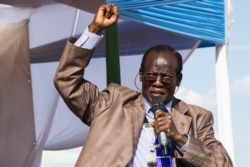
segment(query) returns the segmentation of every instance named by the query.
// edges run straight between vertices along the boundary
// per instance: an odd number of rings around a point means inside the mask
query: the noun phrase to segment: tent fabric
[[[96,11],[100,5],[105,3],[105,0],[54,0],[56,1],[66,5],[71,6],[77,9],[82,9],[80,10],[85,11],[91,13],[95,13]]]
[[[222,45],[225,44],[225,31],[224,0],[160,0],[129,0],[125,1],[119,0],[106,0],[107,3],[114,3],[118,5],[120,13],[121,18],[124,18],[162,29],[185,36],[200,39],[203,43],[207,43],[207,45],[220,44]]]
[[[118,25],[120,56],[127,56],[131,55],[144,54],[145,51],[152,46],[159,44],[166,44],[170,45],[176,49],[180,51],[183,50],[190,50],[199,40],[190,37],[182,36],[178,34],[166,32],[165,30],[142,24],[142,23],[135,22],[133,21],[123,20],[118,23]],[[106,41],[102,40],[96,49],[94,53],[94,57],[105,57],[105,42]],[[187,55],[183,54],[182,56],[184,57]]]
[[[127,18],[127,19],[139,22],[166,30],[172,32],[180,34],[186,36],[197,38],[202,40],[202,44],[207,45],[214,46],[214,43],[219,44],[225,44],[225,22],[224,17],[225,9],[224,5],[226,0],[157,0],[125,0],[127,1],[119,0],[106,0],[107,3],[115,3],[119,6],[120,10],[120,14],[122,18]],[[104,0],[55,0],[58,2],[63,3],[76,8],[93,13],[95,12],[99,5],[104,3]],[[39,3],[43,4],[47,1],[51,3],[50,0],[40,0],[41,1],[31,1],[30,4],[35,3]],[[19,3],[16,1],[10,1],[5,0],[4,3],[14,5]],[[29,4],[25,1],[23,1],[24,5]]]
[[[198,40],[194,38],[189,37],[185,37],[178,34],[170,33],[162,29],[156,28],[136,22],[125,20],[121,20],[118,24],[119,48],[119,52],[120,56],[128,56],[132,55],[143,54],[145,50],[154,45],[159,44],[167,44],[172,46],[178,50],[188,50],[196,44]],[[58,61],[60,57],[66,42],[66,38],[62,40],[58,41],[41,46],[37,47],[31,48],[31,62],[34,63],[49,62]],[[105,40],[102,40],[95,50],[93,57],[95,58],[106,57],[105,50]],[[80,11],[81,17],[86,17],[86,13]],[[93,15],[89,15],[89,17],[94,17]],[[81,20],[77,21],[81,23]],[[200,44],[199,47],[203,47]],[[185,54],[182,56],[185,57]]]
[[[30,166],[31,162],[35,155],[36,143],[34,123],[33,101],[31,80],[30,63],[28,29],[28,21],[26,20],[20,22],[11,24],[0,24],[0,32],[1,36],[0,41],[0,68],[1,66],[0,75],[0,150],[0,166],[6,167],[11,166],[25,167]]]
[[[33,89],[34,104],[35,114],[35,126],[36,130],[37,142],[41,150],[56,150],[67,149],[77,147],[82,145],[86,137],[88,131],[88,127],[82,123],[80,119],[73,114],[68,108],[61,98],[60,98],[58,93],[54,86],[53,82],[53,78],[58,64],[58,62],[52,62],[48,63],[42,63],[32,64],[31,66],[33,85],[32,89]]]

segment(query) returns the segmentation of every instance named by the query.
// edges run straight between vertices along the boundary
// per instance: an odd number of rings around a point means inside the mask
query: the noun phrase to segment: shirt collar
[[[146,98],[142,98],[144,99],[144,103],[147,114],[148,113],[150,112],[151,105]],[[171,112],[171,108],[173,100],[172,99],[169,103],[165,104],[165,108],[167,109],[170,114]]]

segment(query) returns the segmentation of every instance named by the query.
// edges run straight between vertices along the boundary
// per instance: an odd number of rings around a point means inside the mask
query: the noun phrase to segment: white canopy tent
[[[12,26],[13,24],[26,27],[28,30],[31,65],[30,63],[31,78],[33,115],[34,121],[34,140],[31,144],[33,148],[31,153],[27,153],[26,157],[19,158],[24,160],[16,161],[0,158],[0,166],[16,166],[19,162],[19,166],[30,166],[35,167],[40,166],[42,153],[43,150],[58,150],[72,148],[82,146],[88,132],[88,127],[72,114],[59,96],[53,85],[53,79],[59,58],[67,38],[71,36],[76,36],[82,33],[83,29],[91,21],[93,14],[67,5],[56,2],[45,1],[46,5],[31,7],[30,5],[20,7],[0,8],[0,32],[5,32],[6,25]],[[126,86],[136,89],[134,83],[134,78],[138,71],[142,51],[151,46],[157,43],[168,43],[176,48],[182,53],[184,62],[190,57],[192,53],[197,47],[201,47],[201,40],[167,32],[163,30],[147,26],[134,22],[121,20],[118,25],[119,29],[121,56],[121,83]],[[227,82],[226,49],[226,45],[216,45],[217,54],[216,71],[219,131],[219,136],[233,159],[233,154],[231,124],[229,87]],[[96,51],[94,57],[86,71],[86,78],[94,82],[101,89],[106,86],[105,60],[103,55],[104,45],[104,39]],[[93,8],[97,8],[99,5],[88,2],[90,7],[87,11],[92,12]],[[5,143],[11,147],[12,141],[5,141],[1,140],[0,148]],[[25,138],[18,138],[12,142],[21,144]],[[0,151],[0,157],[6,157],[6,151]],[[13,38],[17,34],[13,34],[5,39]],[[1,129],[0,133],[6,134],[5,129]],[[0,73],[2,75],[9,75],[5,73]],[[11,42],[10,46],[16,44]],[[0,56],[5,54],[0,52]],[[27,157],[30,154],[34,155]]]

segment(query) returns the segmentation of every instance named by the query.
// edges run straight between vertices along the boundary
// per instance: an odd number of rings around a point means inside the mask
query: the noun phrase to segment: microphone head
[[[152,101],[152,105],[157,105],[163,103],[160,97],[161,96],[158,96],[154,97]]]
[[[154,97],[152,101],[151,111],[154,113],[156,113],[158,111],[165,111],[164,103],[163,102],[159,96],[155,97]]]

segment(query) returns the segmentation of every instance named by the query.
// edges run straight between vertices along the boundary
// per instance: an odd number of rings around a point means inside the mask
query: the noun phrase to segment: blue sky
[[[249,145],[250,137],[250,131],[246,129],[250,126],[248,125],[250,114],[248,107],[250,100],[250,58],[249,54],[250,50],[250,43],[249,39],[250,33],[249,31],[250,27],[250,23],[246,20],[246,16],[250,14],[249,8],[246,6],[250,6],[250,1],[238,1],[234,5],[235,10],[233,16],[235,23],[233,24],[232,31],[231,40],[229,50],[228,64],[229,70],[229,77],[231,85],[231,91],[232,113],[233,127],[234,141],[235,159],[237,167],[245,167],[249,166],[250,162],[249,156],[250,144]]]
[[[228,50],[228,67],[231,101],[231,106],[233,130],[234,151],[235,167],[249,167],[250,161],[248,152],[250,149],[250,131],[246,129],[250,126],[248,124],[250,116],[250,112],[248,108],[248,103],[250,103],[250,39],[249,41],[250,33],[250,24],[247,16],[250,16],[250,9],[249,11],[250,1],[238,1],[236,2],[232,1],[233,5],[233,13],[232,18],[234,22],[231,29],[231,37]],[[179,94],[184,99],[202,106],[209,109],[214,113],[215,121],[215,131],[217,131],[218,124],[217,119],[215,93],[216,86],[215,79],[215,48],[206,48],[202,49],[197,49],[185,64],[183,73],[184,77],[182,83]],[[50,152],[46,152],[43,156],[42,166],[45,167],[66,167],[73,166],[76,160],[80,150],[79,148],[73,150]]]
[[[250,1],[237,1],[237,3],[232,2],[233,4],[233,13],[232,18],[234,22],[231,29],[231,38],[229,42],[228,55],[228,70],[230,87],[231,95],[231,103],[233,131],[234,148],[235,162],[235,167],[248,167],[250,163],[249,155],[250,145],[250,131],[246,129],[250,126],[248,124],[250,116],[250,112],[248,108],[248,105],[250,101],[250,58],[249,54],[250,50],[250,39],[249,41],[250,33],[249,31],[250,27],[250,23],[246,20],[246,16],[250,15],[250,9],[249,11]],[[181,84],[186,88],[191,89],[201,94],[210,96],[215,88],[215,72],[214,67],[215,57],[214,55],[215,51],[212,47],[208,49],[199,49],[195,51],[195,52],[184,66],[184,82]],[[192,70],[195,67],[200,70]],[[215,122],[216,125],[219,122]],[[190,78],[185,78],[185,76]]]

